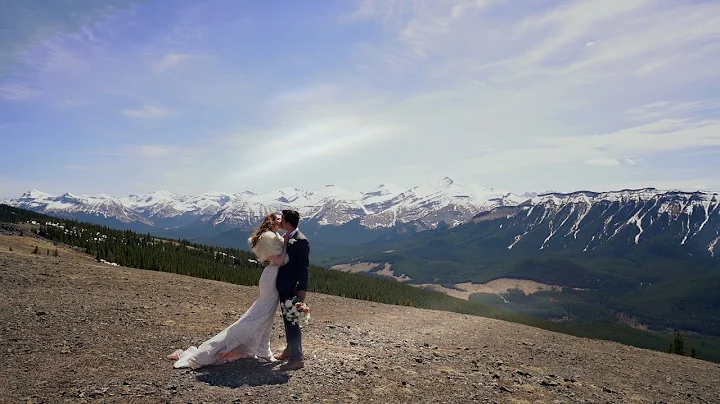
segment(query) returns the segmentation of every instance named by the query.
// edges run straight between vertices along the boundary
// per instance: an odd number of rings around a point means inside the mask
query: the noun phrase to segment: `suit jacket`
[[[308,286],[309,255],[310,251],[309,242],[302,232],[298,231],[294,236],[289,239],[286,250],[290,260],[284,265],[279,268],[276,283],[276,287],[281,296],[295,295],[298,290],[307,290]]]

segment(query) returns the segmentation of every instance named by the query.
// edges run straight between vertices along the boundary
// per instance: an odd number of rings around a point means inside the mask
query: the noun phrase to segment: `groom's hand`
[[[305,301],[306,295],[306,291],[302,290],[301,290],[297,292],[297,297],[301,299],[303,301]]]

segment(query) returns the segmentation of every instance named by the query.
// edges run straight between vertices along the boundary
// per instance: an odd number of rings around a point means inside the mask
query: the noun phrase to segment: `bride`
[[[276,283],[278,268],[289,261],[284,248],[284,239],[279,234],[281,214],[273,213],[264,218],[263,222],[255,231],[248,241],[259,262],[269,264],[264,268],[259,281],[260,296],[240,319],[198,347],[192,346],[185,350],[177,350],[167,357],[175,361],[173,368],[183,368],[187,367],[195,369],[205,366],[222,364],[242,358],[254,358],[270,362],[276,361],[270,347],[270,334],[279,299]]]

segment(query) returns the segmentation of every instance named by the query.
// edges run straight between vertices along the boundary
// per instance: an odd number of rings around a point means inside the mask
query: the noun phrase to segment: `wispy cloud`
[[[66,169],[66,170],[73,171],[90,171],[90,167],[77,165],[67,165],[62,167]]]
[[[159,145],[141,145],[134,148],[140,155],[153,157],[157,156],[161,156],[169,154],[172,150],[172,147],[165,146]]]
[[[0,99],[11,101],[24,101],[32,99],[37,97],[40,93],[39,91],[26,87],[22,85],[14,84],[0,84]]]
[[[88,101],[83,99],[62,99],[57,102],[58,107],[63,108],[75,108],[84,106],[88,105]]]
[[[90,65],[86,60],[67,44],[63,38],[52,41],[47,41],[37,47],[33,52],[32,57],[37,53],[36,62],[33,67],[36,70],[47,73],[62,73],[87,71]]]
[[[151,68],[156,71],[160,72],[174,67],[182,63],[183,62],[195,59],[201,59],[207,56],[187,54],[171,53],[167,54],[161,59],[152,64]]]
[[[174,153],[185,156],[189,151],[174,145],[152,144],[142,144],[138,145],[123,145],[114,150],[100,149],[84,149],[67,151],[67,153],[90,156],[109,157],[156,157],[163,156]],[[79,167],[76,165],[71,165],[65,167]]]
[[[174,113],[174,112],[168,109],[153,106],[149,105],[145,105],[140,109],[124,109],[120,111],[123,115],[131,118],[144,119],[153,119],[162,118],[170,115]]]
[[[664,101],[658,101],[638,107],[633,108],[627,111],[628,116],[637,120],[641,120],[656,119],[662,117],[669,117],[695,115],[703,115],[701,116],[715,115],[720,116],[720,100],[699,100],[695,101],[690,101],[682,102],[676,101],[672,102]]]
[[[593,166],[609,167],[618,166],[622,163],[616,159],[606,158],[602,158],[600,159],[590,159],[585,161],[586,164]]]

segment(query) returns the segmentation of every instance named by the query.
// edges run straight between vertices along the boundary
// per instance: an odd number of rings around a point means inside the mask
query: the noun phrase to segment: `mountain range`
[[[648,188],[607,192],[580,191],[571,193],[555,193],[538,195],[515,205],[503,205],[479,212],[460,226],[444,228],[387,243],[383,252],[371,243],[352,247],[355,260],[365,259],[370,261],[402,261],[396,258],[401,255],[414,260],[426,258],[441,259],[442,263],[437,275],[448,281],[458,281],[451,276],[452,263],[478,263],[488,261],[504,262],[524,258],[560,254],[593,257],[600,256],[618,258],[634,255],[647,258],[669,256],[677,258],[706,258],[714,262],[720,262],[720,201],[717,193],[664,191]],[[331,262],[343,261],[351,252],[339,252]],[[396,262],[395,268],[400,269],[405,264]],[[480,270],[477,277],[485,277]],[[429,275],[426,264],[424,272]]]
[[[205,241],[236,247],[244,246],[247,233],[259,223],[266,214],[288,208],[297,209],[303,218],[303,229],[317,237],[322,251],[325,244],[347,244],[350,239],[356,243],[387,244],[426,230],[442,230],[464,224],[485,222],[493,231],[492,241],[505,249],[549,251],[564,249],[588,251],[616,241],[629,247],[663,234],[692,251],[715,256],[720,234],[720,206],[717,193],[670,191],[663,191],[652,188],[606,192],[579,191],[570,193],[520,194],[473,185],[463,186],[446,177],[427,184],[406,189],[392,184],[381,185],[372,190],[363,192],[348,191],[336,185],[329,185],[319,190],[307,191],[295,188],[282,188],[262,195],[247,191],[236,193],[206,193],[198,195],[181,195],[166,191],[123,197],[103,195],[79,196],[68,193],[57,196],[34,190],[25,193],[19,198],[1,201],[6,204],[43,213],[167,236]]]
[[[485,188],[474,184],[463,186],[445,177],[424,185],[406,188],[391,184],[381,185],[372,190],[363,192],[348,191],[336,185],[329,185],[319,190],[309,191],[293,188],[283,188],[264,194],[258,194],[248,191],[237,193],[206,193],[198,195],[181,195],[166,191],[156,191],[148,194],[119,197],[104,195],[75,195],[68,193],[57,196],[34,190],[24,193],[21,197],[2,201],[9,205],[52,215],[161,235],[227,244],[244,245],[247,232],[256,226],[267,213],[293,207],[300,212],[304,228],[325,229],[354,226],[371,234],[379,234],[388,229],[408,228],[413,232],[436,228],[442,224],[453,226],[463,223],[479,212],[490,210],[496,207],[521,203],[528,198],[505,191]]]

